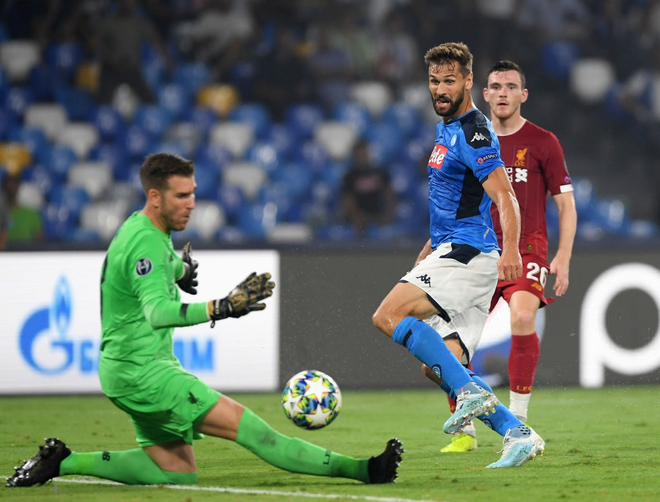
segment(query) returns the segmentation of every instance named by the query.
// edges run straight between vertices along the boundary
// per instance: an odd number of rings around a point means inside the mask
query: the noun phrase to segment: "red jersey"
[[[546,203],[548,191],[551,195],[573,191],[570,177],[566,167],[563,150],[559,141],[554,134],[530,122],[526,121],[520,130],[510,135],[498,136],[501,150],[501,157],[506,166],[506,170],[513,187],[520,207],[521,217],[521,227],[520,250],[521,254],[530,253],[543,257],[547,262],[548,252],[548,245],[546,215]],[[500,247],[502,246],[502,234],[497,207],[493,203],[491,210],[494,226]]]

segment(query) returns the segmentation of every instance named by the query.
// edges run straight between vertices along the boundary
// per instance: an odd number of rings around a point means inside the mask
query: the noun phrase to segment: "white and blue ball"
[[[308,370],[295,374],[287,383],[282,394],[282,405],[285,415],[296,425],[302,428],[313,430],[323,428],[335,420],[340,410],[342,402],[341,392],[337,384],[329,375],[317,370]]]

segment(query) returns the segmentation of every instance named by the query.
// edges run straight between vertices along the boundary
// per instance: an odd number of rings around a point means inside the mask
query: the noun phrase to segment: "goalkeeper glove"
[[[192,295],[196,295],[197,291],[196,287],[199,283],[196,279],[197,275],[198,262],[191,257],[192,250],[192,246],[190,242],[187,242],[183,248],[182,256],[183,262],[184,272],[181,278],[176,282],[181,290]]]
[[[264,273],[258,276],[253,272],[230,292],[228,296],[222,299],[210,301],[207,306],[207,311],[212,322],[211,327],[214,327],[216,320],[220,320],[229,317],[239,318],[253,311],[265,310],[266,304],[258,302],[264,299],[272,296],[275,283],[271,280],[271,273]]]

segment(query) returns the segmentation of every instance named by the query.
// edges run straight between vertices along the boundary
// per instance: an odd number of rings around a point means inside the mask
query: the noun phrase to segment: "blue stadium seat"
[[[215,145],[207,143],[201,146],[197,152],[195,159],[195,162],[206,163],[214,165],[220,172],[224,166],[233,161],[233,155],[227,149],[220,145]]]
[[[34,96],[36,101],[48,101],[53,99],[55,89],[60,85],[65,85],[65,82],[61,82],[53,68],[49,64],[41,63],[31,69],[28,81],[28,85]]]
[[[49,240],[58,241],[65,240],[69,238],[75,230],[77,226],[77,218],[75,218],[68,207],[53,203],[50,203],[45,206],[41,213],[45,237]]]
[[[113,140],[117,138],[119,134],[127,125],[124,118],[117,109],[109,105],[101,105],[92,109],[88,119],[96,128],[103,142],[104,141]]]
[[[148,154],[161,152],[174,154],[185,158],[186,154],[184,146],[178,142],[172,141],[161,141],[163,142],[153,144],[151,149],[147,152]]]
[[[211,82],[212,77],[208,69],[205,64],[196,62],[187,62],[178,65],[174,72],[172,79],[174,83],[179,84],[185,87],[189,95],[195,95],[200,88]]]
[[[356,240],[358,236],[355,230],[352,226],[343,224],[326,224],[318,227],[315,232],[315,236],[323,241],[340,242],[348,242]]]
[[[408,163],[395,162],[386,166],[390,176],[390,183],[394,191],[399,199],[415,200],[417,197],[417,187],[420,180],[420,176],[417,176],[416,166]]]
[[[403,101],[399,101],[389,105],[386,109],[383,115],[383,121],[392,123],[408,138],[414,137],[416,132],[422,123],[419,110],[411,105]]]
[[[62,181],[65,180],[68,174],[70,167],[79,160],[74,150],[70,147],[62,145],[54,145],[50,150],[49,157],[44,163],[48,170],[56,176],[58,180]]]
[[[8,136],[11,130],[16,128],[17,124],[16,120],[5,108],[0,108],[0,141],[3,141],[8,138]]]
[[[340,103],[333,109],[333,118],[341,122],[347,123],[353,126],[360,137],[362,137],[367,129],[371,126],[372,122],[371,116],[368,110],[364,105],[354,102],[348,102]]]
[[[322,146],[315,142],[311,141],[305,141],[305,142],[295,145],[292,155],[292,160],[303,164],[315,174],[323,172],[328,168],[330,161],[329,155]]]
[[[279,123],[275,123],[271,126],[265,141],[272,143],[284,158],[289,158],[296,144],[296,139],[290,133],[288,129],[284,124]]]
[[[213,126],[217,124],[220,119],[213,109],[206,107],[196,106],[194,107],[190,107],[182,114],[182,120],[188,122],[192,123],[199,127],[203,132],[204,136],[208,136],[209,132]]]
[[[269,203],[274,204],[277,210],[277,215],[278,221],[288,221],[288,215],[292,208],[298,205],[291,192],[289,186],[284,183],[279,182],[275,182],[266,185],[261,188],[257,196],[257,202],[264,205]]]
[[[44,195],[50,192],[53,186],[54,186],[60,182],[54,172],[42,164],[37,164],[24,169],[21,173],[21,178],[23,181],[35,184],[41,191]],[[3,169],[1,172],[5,172]]]
[[[12,118],[22,120],[27,107],[35,101],[34,93],[28,88],[24,86],[12,86],[8,91],[5,97],[4,103],[4,107],[12,114]]]
[[[297,199],[301,198],[305,195],[310,192],[314,176],[313,172],[301,163],[289,163],[272,174],[271,179],[277,183],[284,183],[288,185],[292,196]]]
[[[628,215],[628,211],[625,205],[621,200],[615,199],[599,200],[596,205],[596,212],[597,218],[595,222],[600,224],[605,232],[614,235],[620,235],[624,236],[628,234],[631,222]]]
[[[83,90],[71,87],[58,87],[55,92],[55,100],[67,110],[69,121],[86,121],[95,105],[94,101],[89,93]]]
[[[39,162],[45,162],[48,158],[51,146],[44,131],[40,128],[28,126],[12,128],[9,132],[9,140],[11,141],[25,144],[32,156],[33,162],[36,158]]]
[[[7,93],[10,87],[9,79],[6,72],[0,66],[0,102],[4,102]]]
[[[127,153],[122,143],[102,143],[93,148],[88,155],[88,160],[104,162],[111,166],[114,178],[119,181],[128,181],[129,171],[130,165]]]
[[[154,92],[165,82],[167,72],[164,64],[156,50],[147,43],[143,43],[141,51],[141,67],[143,76],[147,83]]]
[[[236,222],[238,214],[243,208],[246,203],[246,197],[241,188],[235,185],[229,185],[223,184],[218,188],[216,200],[223,209],[227,218],[228,222],[232,224]]]
[[[218,187],[220,183],[220,174],[217,168],[213,165],[202,163],[195,163],[195,179],[197,186],[195,193],[196,197],[200,199],[215,199],[218,191]]]
[[[151,136],[141,127],[137,125],[131,125],[126,130],[121,133],[118,139],[123,145],[129,157],[129,159],[142,161],[147,153],[147,152],[152,151],[154,142]]]
[[[171,124],[172,120],[172,115],[163,107],[156,105],[142,105],[137,110],[134,117],[134,123],[139,126],[150,135],[152,139],[160,139]]]
[[[325,120],[324,112],[320,105],[316,104],[295,104],[287,107],[285,111],[285,123],[291,132],[296,137],[306,139],[311,138],[318,124]]]
[[[231,244],[236,245],[245,243],[248,239],[244,232],[233,226],[225,225],[224,227],[220,228],[216,234],[216,240],[221,243]]]
[[[259,141],[248,148],[245,156],[245,160],[258,164],[264,168],[269,174],[278,170],[282,163],[279,152],[273,144],[267,142]]]
[[[192,95],[183,85],[176,83],[169,83],[159,88],[157,95],[158,104],[167,111],[168,111],[173,121],[177,120],[182,116],[183,112],[191,106],[192,102]]]
[[[580,57],[581,53],[580,48],[577,44],[569,41],[560,40],[546,43],[541,50],[541,61],[546,74],[556,80],[567,81],[570,75],[572,67]]]
[[[82,211],[90,202],[90,197],[85,189],[81,187],[65,184],[53,186],[49,196],[49,201],[57,206],[64,207],[68,209],[71,220],[69,221],[77,221]]]
[[[278,209],[274,203],[269,203],[263,204],[256,202],[246,205],[239,213],[237,219],[237,228],[243,232],[251,239],[261,239],[265,238],[268,232],[279,222],[278,217]]]
[[[391,122],[380,122],[369,129],[366,134],[366,139],[369,143],[371,147],[371,152],[374,162],[378,165],[384,165],[391,159],[400,156],[401,150],[403,146],[403,139],[401,130],[397,125]]]
[[[46,61],[51,67],[55,69],[57,73],[65,78],[68,83],[71,83],[76,70],[78,66],[84,59],[84,52],[81,45],[73,42],[58,43],[50,44],[46,51]]]
[[[230,117],[232,121],[248,123],[253,127],[257,139],[262,139],[267,136],[271,123],[270,115],[266,106],[259,103],[242,103],[232,110]]]

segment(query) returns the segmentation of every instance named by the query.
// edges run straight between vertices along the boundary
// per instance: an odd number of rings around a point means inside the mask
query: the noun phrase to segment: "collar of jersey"
[[[445,123],[448,125],[452,123],[461,119],[469,114],[474,112],[478,110],[476,107],[468,111],[464,114],[458,117],[451,119],[447,122]]]

